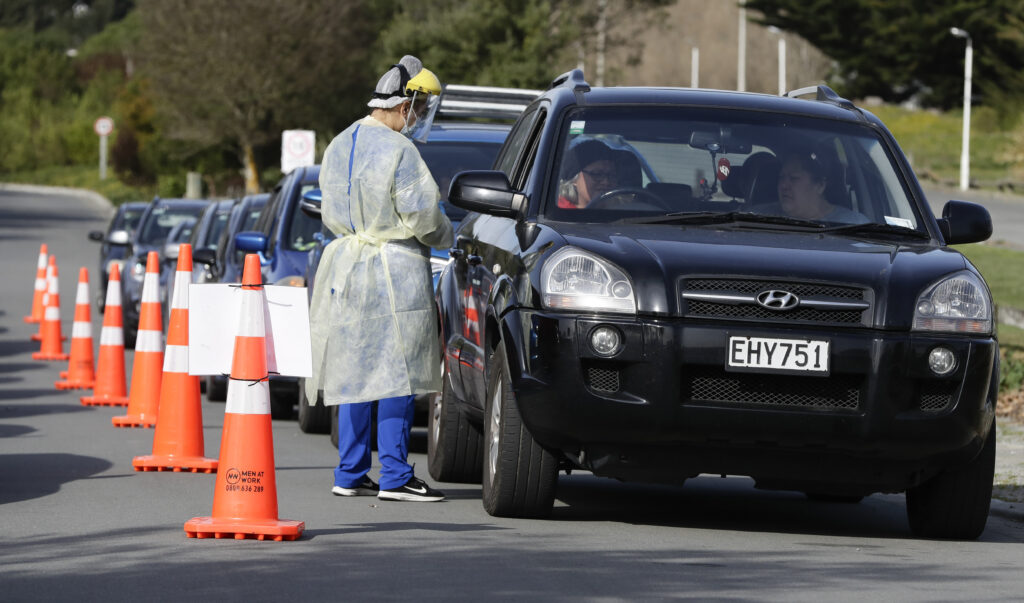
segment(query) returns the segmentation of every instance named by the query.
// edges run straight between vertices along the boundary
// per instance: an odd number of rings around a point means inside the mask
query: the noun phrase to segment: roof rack
[[[443,87],[438,115],[446,117],[500,119],[516,119],[532,100],[541,94],[540,90],[450,84]]]
[[[798,89],[787,92],[785,96],[791,98],[795,98],[811,94],[815,94],[815,100],[820,101],[827,102],[849,110],[856,110],[856,106],[851,101],[839,96],[836,92],[826,85],[818,85]]]
[[[571,85],[576,92],[590,92],[590,85],[586,81],[582,70],[577,68],[563,74],[555,78],[550,84],[549,89],[551,89],[565,85]]]

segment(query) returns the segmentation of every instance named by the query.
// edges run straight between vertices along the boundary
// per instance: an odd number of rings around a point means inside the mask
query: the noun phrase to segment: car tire
[[[906,495],[907,512],[912,533],[917,537],[965,540],[978,539],[985,527],[990,507],[996,452],[996,430],[994,422],[984,445],[978,455],[966,465],[939,474],[919,485],[908,489]]]
[[[298,424],[301,431],[305,433],[316,434],[326,434],[331,432],[331,415],[330,408],[324,405],[323,392],[319,391],[315,405],[310,405],[306,394],[303,380],[299,384]]]
[[[484,508],[491,516],[530,518],[544,518],[551,514],[556,489],[558,464],[556,457],[537,443],[522,423],[510,379],[510,373],[503,344],[500,342],[488,366],[487,397],[485,405],[483,455],[482,498]]]
[[[482,479],[482,451],[483,435],[479,426],[471,423],[458,407],[447,375],[442,376],[442,392],[431,397],[427,422],[428,438],[427,445],[429,474],[436,480],[446,482],[471,483],[480,483]]]
[[[228,382],[228,378],[218,379],[214,376],[206,376],[204,380],[206,381],[206,396],[208,401],[215,402],[222,402],[226,401]]]

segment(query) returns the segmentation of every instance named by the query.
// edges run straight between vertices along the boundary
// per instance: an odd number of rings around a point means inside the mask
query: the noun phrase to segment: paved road
[[[306,535],[296,543],[186,539],[182,527],[187,518],[211,513],[214,475],[133,472],[131,458],[151,451],[152,430],[116,430],[109,422],[121,409],[81,407],[77,394],[53,389],[60,365],[31,361],[33,326],[25,324],[39,243],[48,242],[62,268],[62,315],[69,331],[76,267],[96,263],[96,247],[85,239],[85,230],[102,226],[105,212],[73,199],[0,193],[0,332],[0,599],[6,601],[80,601],[283,600],[662,600],[675,598],[781,600],[1003,600],[1019,598],[1024,590],[1024,524],[1006,514],[1007,504],[998,505],[978,543],[916,541],[909,536],[902,495],[875,495],[854,506],[811,502],[797,494],[756,491],[748,479],[701,477],[680,488],[629,486],[576,473],[559,480],[557,505],[550,521],[494,519],[481,510],[479,486],[441,483],[450,500],[438,504],[381,503],[369,498],[341,499],[328,494],[335,454],[325,436],[302,435],[292,421],[273,423],[280,517],[306,521]],[[224,405],[203,402],[206,455],[217,456]],[[416,430],[412,459],[425,477],[424,434]]]
[[[989,242],[1014,248],[1024,250],[1024,197],[989,191],[971,190],[964,192],[954,188],[946,188],[932,185],[925,187],[925,193],[936,216],[941,216],[943,206],[951,199],[969,201],[982,204],[989,210],[993,221],[993,235]]]

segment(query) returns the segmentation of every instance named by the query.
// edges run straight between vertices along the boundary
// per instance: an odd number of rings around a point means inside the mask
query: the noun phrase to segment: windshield
[[[196,217],[202,212],[203,206],[160,205],[153,207],[138,237],[140,243],[148,245],[158,245],[165,240],[174,226],[187,219]]]
[[[775,113],[714,109],[659,107],[632,108],[598,107],[574,110],[565,121],[558,163],[558,177],[543,210],[550,219],[575,222],[654,221],[663,216],[729,213],[742,216],[744,224],[810,224],[816,226],[882,224],[895,231],[906,229],[922,230],[922,222],[877,131],[861,125]]]
[[[447,204],[447,197],[451,181],[455,174],[468,170],[483,170],[490,169],[501,146],[501,142],[430,142],[417,146],[440,190],[442,209],[451,220],[461,220],[467,211]]]

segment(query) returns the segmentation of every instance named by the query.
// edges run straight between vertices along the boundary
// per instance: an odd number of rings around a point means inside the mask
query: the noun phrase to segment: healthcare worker
[[[439,102],[440,80],[415,57],[406,55],[380,78],[369,106],[373,111],[339,134],[325,150],[320,173],[323,221],[338,237],[325,248],[315,280],[310,319],[313,348],[313,377],[306,383],[308,399],[317,400],[317,390],[322,387],[325,405],[339,405],[339,466],[335,469],[333,493],[340,496],[376,495],[383,500],[434,502],[445,496],[416,477],[407,461],[410,429],[414,411],[414,395],[441,391],[440,356],[428,247],[443,249],[452,246],[452,225],[439,208],[439,189],[411,139],[425,140]],[[377,443],[381,467],[379,487],[368,475],[371,465],[371,406],[378,400]]]

